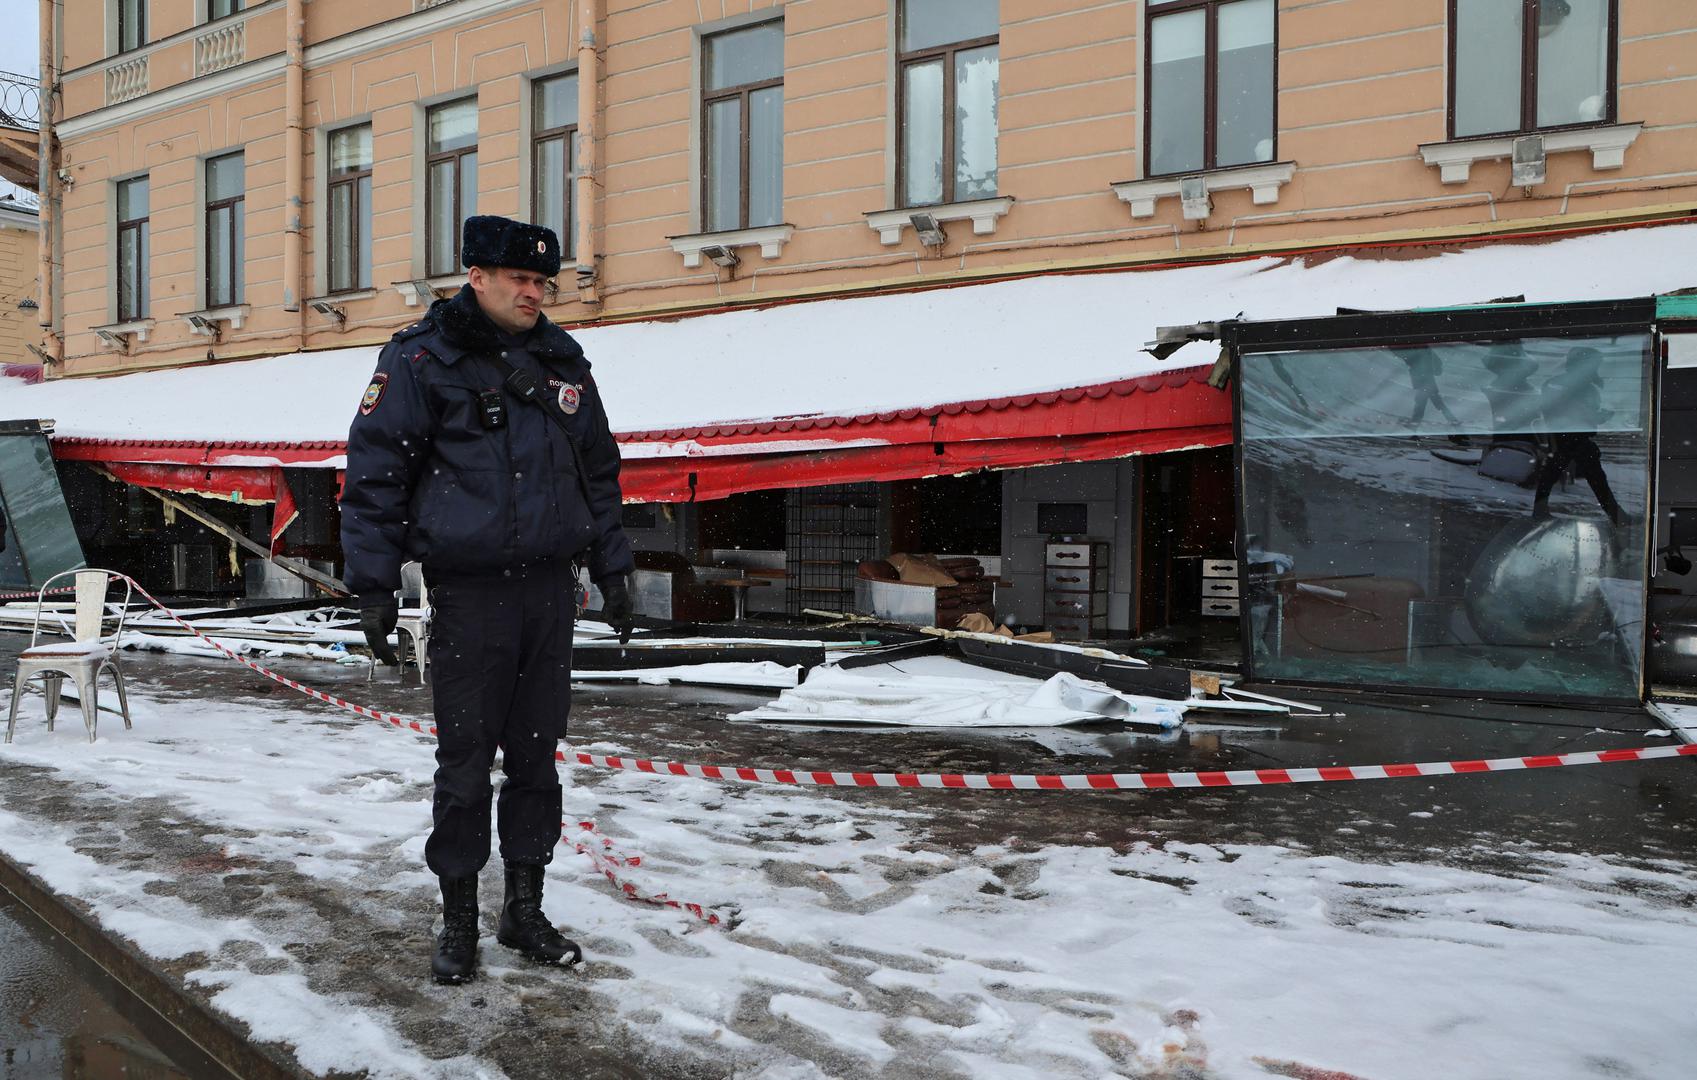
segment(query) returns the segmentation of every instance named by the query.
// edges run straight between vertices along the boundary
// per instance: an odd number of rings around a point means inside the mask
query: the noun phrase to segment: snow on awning
[[[1546,303],[1646,295],[1692,285],[1689,254],[1697,240],[1697,225],[1679,224],[1592,232],[1548,241],[1495,240],[1228,261],[1219,263],[1056,274],[841,299],[786,302],[751,310],[578,328],[624,447],[632,499],[703,498],[724,490],[918,475],[1230,442],[1228,400],[1198,380],[1214,349],[1197,342],[1160,361],[1140,350],[1160,326],[1242,316],[1261,319],[1331,315],[1337,308],[1392,309],[1468,304],[1511,293]],[[376,345],[99,378],[56,380],[33,386],[0,378],[0,416],[56,419],[55,453],[62,457],[200,465],[341,467],[347,426],[376,361]]]

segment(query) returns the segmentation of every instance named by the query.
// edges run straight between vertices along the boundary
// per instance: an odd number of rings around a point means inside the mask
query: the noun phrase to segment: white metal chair
[[[413,562],[403,563],[401,595],[403,599],[413,594],[415,585],[419,606],[415,609],[402,609],[407,612],[398,618],[396,627],[398,670],[402,672],[410,656],[419,669],[421,680],[427,679],[429,662],[428,653],[432,617],[427,586],[423,576],[421,563]],[[377,665],[375,660],[368,670],[368,682],[373,681]]]
[[[90,743],[96,739],[98,704],[97,678],[102,671],[111,671],[126,729],[132,728],[122,671],[116,655],[132,595],[128,579],[99,568],[64,572],[49,579],[38,593],[31,645],[19,655],[5,742],[12,741],[24,685],[37,675],[42,676],[49,732],[53,730],[63,679],[73,678]],[[44,599],[55,581],[75,575],[75,616],[74,641],[39,644]],[[117,629],[109,641],[102,635],[109,591],[114,580],[123,582],[124,598],[117,615]]]

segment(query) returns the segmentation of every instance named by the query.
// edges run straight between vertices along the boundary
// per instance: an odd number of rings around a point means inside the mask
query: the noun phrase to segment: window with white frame
[[[327,202],[328,240],[326,265],[329,293],[351,292],[371,288],[371,241],[372,129],[368,123],[331,132],[328,137]]]
[[[147,43],[147,0],[116,0],[116,39],[119,52],[127,52],[140,48]]]
[[[1450,133],[1452,138],[1510,134],[1609,123],[1615,118],[1615,59],[1619,0],[1450,0]]]
[[[563,251],[571,253],[576,248],[575,181],[578,174],[578,79],[575,72],[536,81],[533,85],[532,120],[532,220],[551,229],[560,237]]]
[[[245,156],[240,151],[207,159],[205,163],[205,216],[204,227],[205,303],[209,310],[243,303],[245,289],[244,276],[245,240],[244,214],[245,192]]]
[[[998,183],[999,5],[995,0],[901,0],[898,12],[898,204],[907,208],[995,197]]]
[[[1159,177],[1274,161],[1275,154],[1276,40],[1276,0],[1171,0],[1149,4],[1147,37],[1146,175]]]
[[[783,100],[784,48],[783,22],[775,21],[710,35],[703,40],[702,115],[703,147],[702,198],[704,232],[715,232],[772,226],[782,221]]]
[[[116,210],[117,226],[115,260],[116,274],[116,316],[119,323],[143,319],[149,314],[149,177],[143,176],[118,182],[116,192]]]
[[[426,232],[427,274],[432,277],[453,274],[463,269],[459,259],[461,230],[464,220],[476,213],[478,155],[476,98],[468,98],[430,108],[427,117],[426,195]]]

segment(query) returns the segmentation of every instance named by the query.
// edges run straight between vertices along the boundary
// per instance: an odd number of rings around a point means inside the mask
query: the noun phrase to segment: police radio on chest
[[[486,389],[478,392],[478,407],[481,426],[486,430],[495,430],[505,426],[507,419],[505,403],[499,389]]]
[[[536,399],[538,391],[537,379],[532,372],[518,368],[514,368],[508,374],[505,380],[505,387],[521,401],[528,402]]]

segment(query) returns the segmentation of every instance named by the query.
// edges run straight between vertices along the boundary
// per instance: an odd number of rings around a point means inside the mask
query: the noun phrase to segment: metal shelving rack
[[[879,497],[877,487],[870,483],[803,488],[791,491],[786,501],[786,527],[787,611],[796,616],[807,608],[846,612],[852,608],[858,563],[878,557]]]

